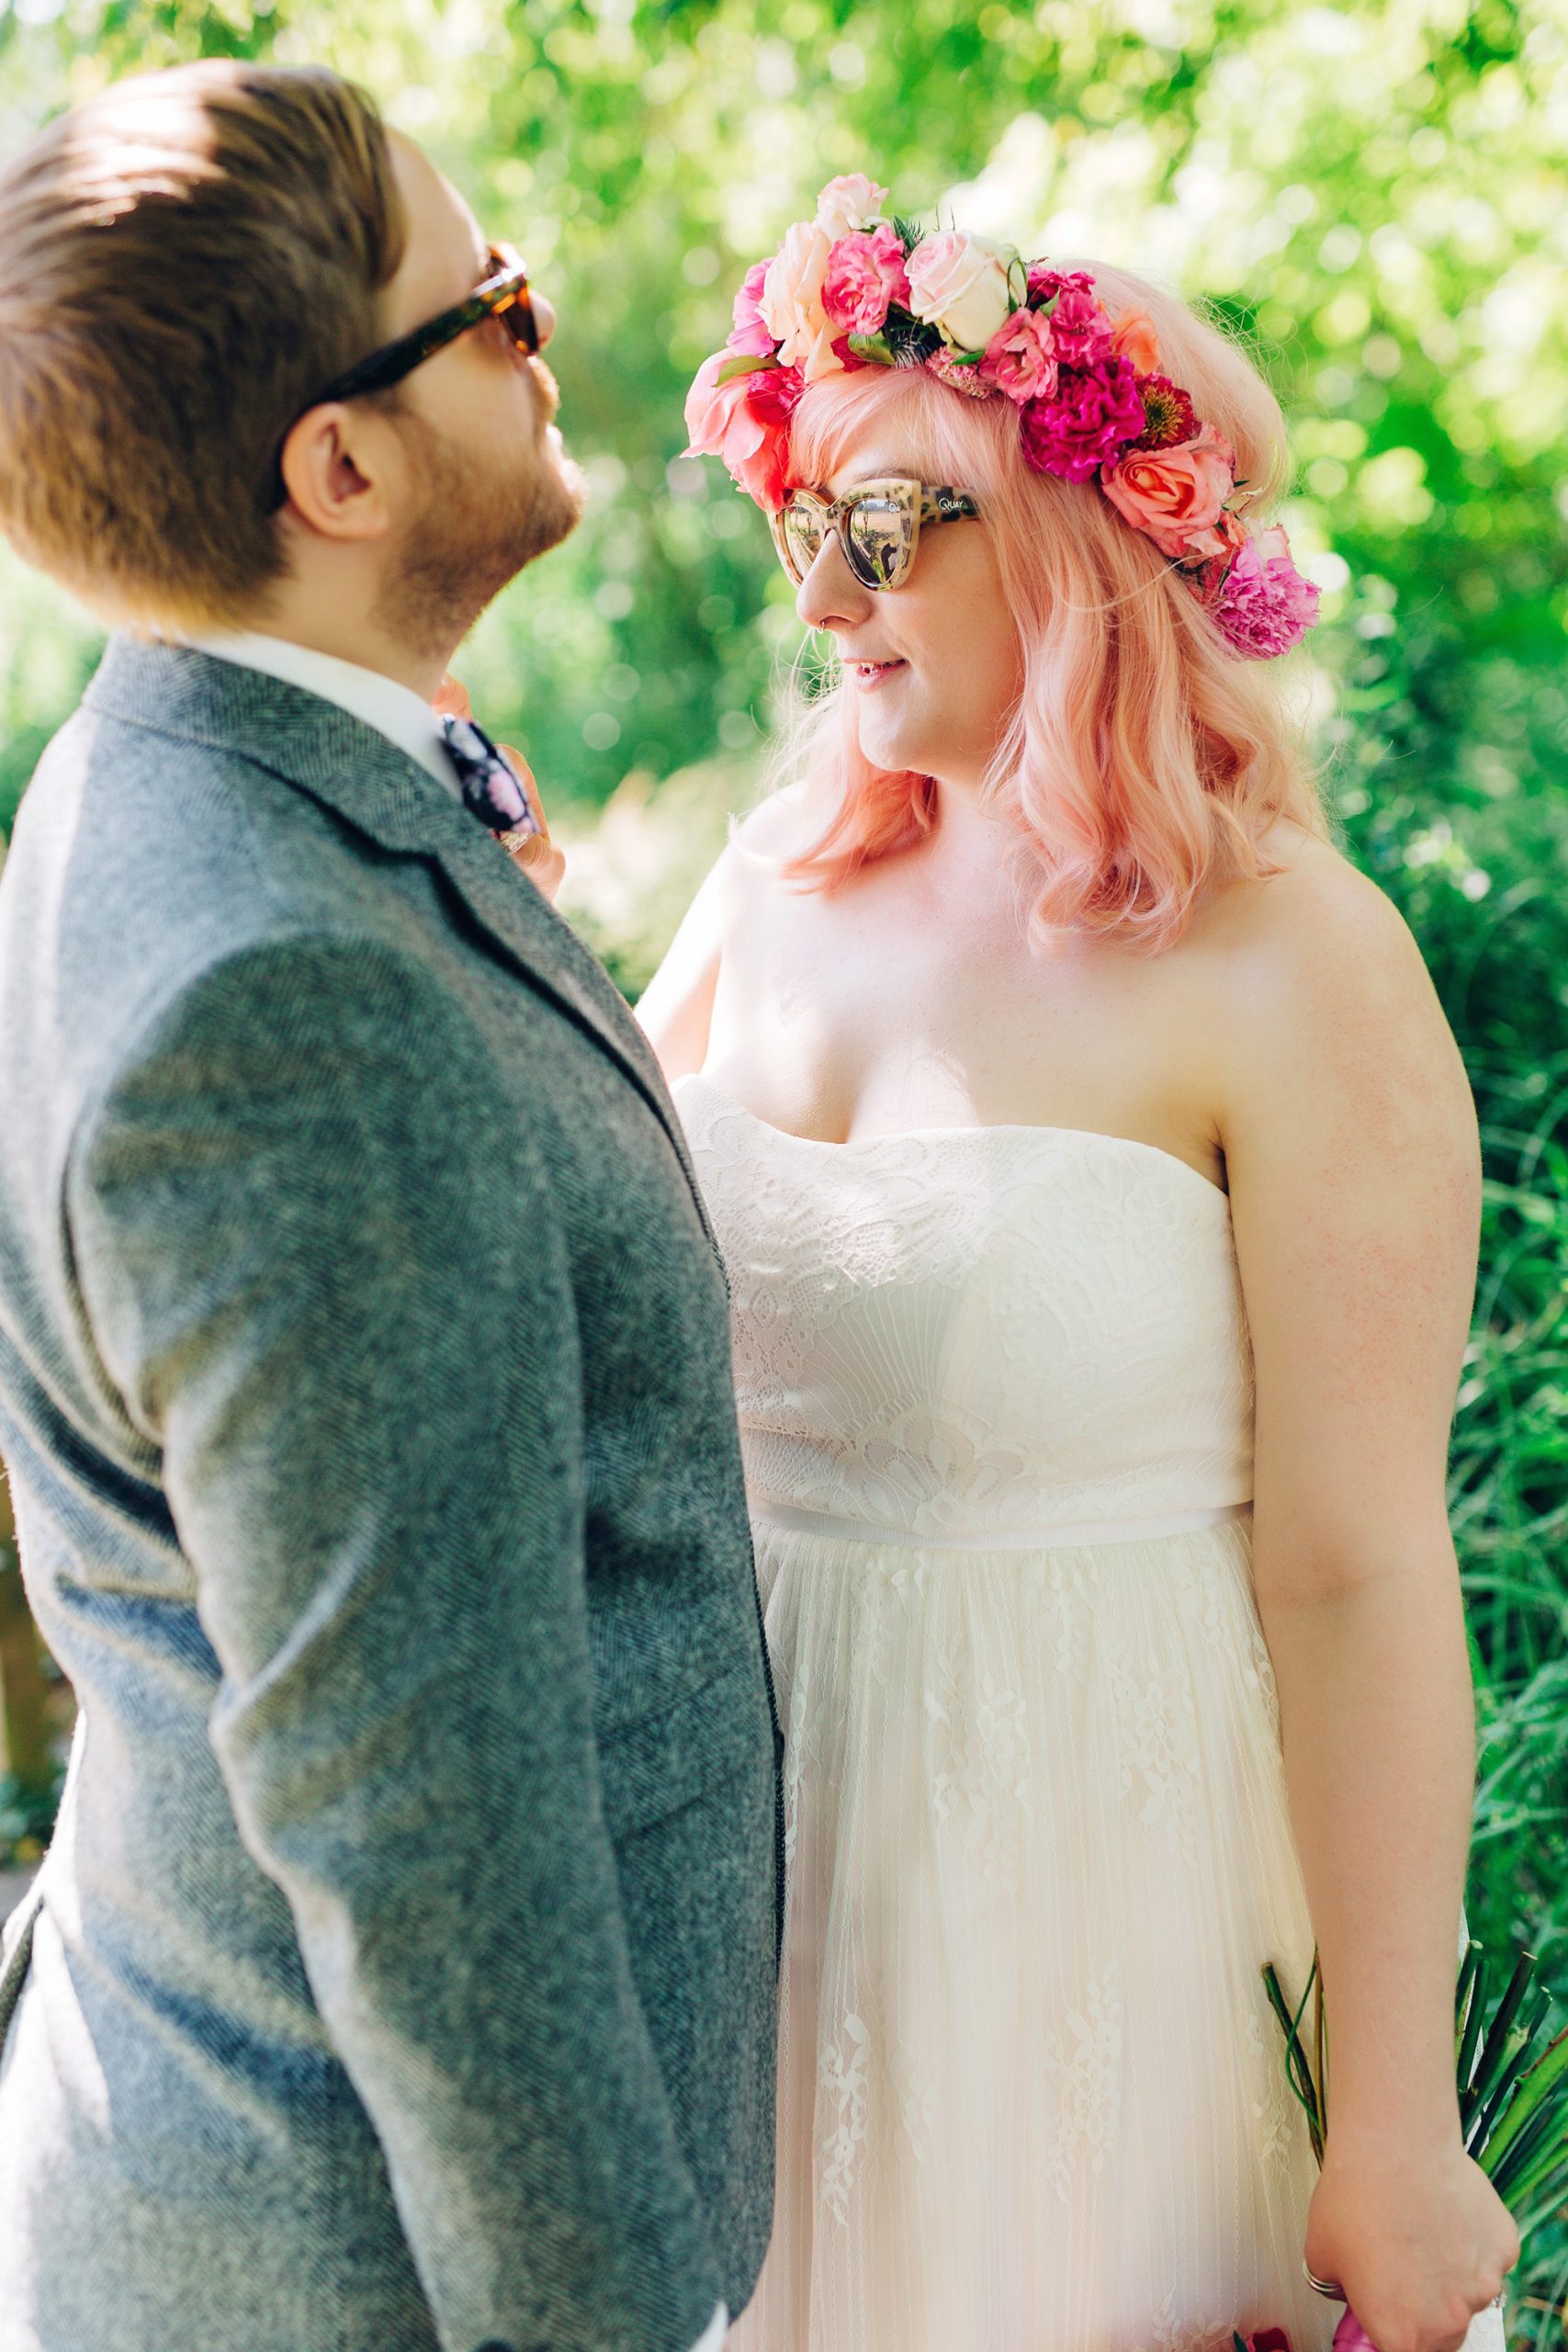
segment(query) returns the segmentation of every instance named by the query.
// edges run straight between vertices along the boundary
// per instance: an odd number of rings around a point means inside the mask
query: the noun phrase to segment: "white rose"
[[[879,209],[888,192],[862,173],[837,177],[825,187],[818,197],[816,223],[833,243],[847,234],[872,227],[879,215]]]
[[[764,323],[779,345],[778,356],[784,364],[799,367],[807,380],[836,371],[841,365],[830,349],[834,332],[828,320],[821,293],[831,242],[826,232],[815,223],[800,222],[790,227],[778,254],[769,264],[758,307]]]
[[[951,347],[966,352],[984,349],[1016,306],[1009,284],[1009,266],[1017,258],[1012,248],[978,235],[948,231],[922,240],[909,255],[908,265],[913,316],[936,325]]]

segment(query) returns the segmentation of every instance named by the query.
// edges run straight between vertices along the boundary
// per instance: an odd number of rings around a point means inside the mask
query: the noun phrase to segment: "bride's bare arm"
[[[1255,1570],[1260,1614],[1278,1678],[1288,1792],[1323,1968],[1332,2045],[1328,2156],[1312,2209],[1306,2252],[1317,2274],[1340,2279],[1381,2352],[1450,2352],[1517,2254],[1512,2222],[1461,2143],[1455,2089],[1453,1994],[1473,1781],[1473,1713],[1457,1566],[1444,1504],[1447,1443],[1474,1288],[1480,1193],[1478,1138],[1471,1094],[1458,1052],[1413,939],[1391,903],[1330,850],[1314,849],[1291,872],[1248,892],[1225,1027],[1224,1140],[1257,1375]]]
[[[773,793],[733,824],[730,841],[698,890],[658,969],[634,1009],[669,1081],[701,1069],[708,1052],[711,1023],[726,945],[742,923],[752,929],[768,921],[767,876],[778,860],[800,845],[804,807],[797,788],[786,787]]]
[[[637,1001],[634,1014],[647,1035],[668,1081],[700,1069],[706,1055],[711,1017],[722,957],[723,937],[730,909],[734,852],[727,846],[699,888],[659,967]]]

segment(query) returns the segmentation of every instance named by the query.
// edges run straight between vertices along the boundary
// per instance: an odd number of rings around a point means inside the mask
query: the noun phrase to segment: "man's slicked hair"
[[[118,617],[174,626],[244,619],[285,568],[283,544],[268,506],[281,437],[315,392],[381,340],[379,296],[400,261],[405,232],[384,123],[363,93],[327,70],[212,61],[121,82],[51,122],[0,169],[0,527],[25,558]]]

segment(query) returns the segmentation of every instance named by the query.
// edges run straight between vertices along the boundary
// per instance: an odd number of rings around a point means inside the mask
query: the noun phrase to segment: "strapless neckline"
[[[782,1144],[806,1151],[838,1155],[859,1153],[899,1144],[945,1143],[964,1137],[1025,1139],[1136,1153],[1176,1172],[1219,1204],[1228,1222],[1230,1212],[1229,1194],[1186,1160],[1161,1147],[1106,1132],[1036,1123],[993,1123],[964,1126],[936,1125],[892,1131],[838,1141],[795,1135],[761,1117],[699,1071],[679,1076],[671,1091],[700,1085],[717,1102]]]

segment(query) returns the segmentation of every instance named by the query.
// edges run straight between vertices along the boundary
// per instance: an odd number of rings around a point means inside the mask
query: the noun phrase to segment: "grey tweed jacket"
[[[773,2211],[774,1996],[784,1889],[779,1737],[744,1509],[722,1271],[659,1069],[604,971],[461,805],[379,734],[308,693],[194,652],[118,639],[34,779],[0,886],[0,1450],[11,1470],[28,1595],[81,1703],[62,1815],[31,1903],[9,1928],[0,2001],[0,2352],[681,2352],[754,2288]]]

